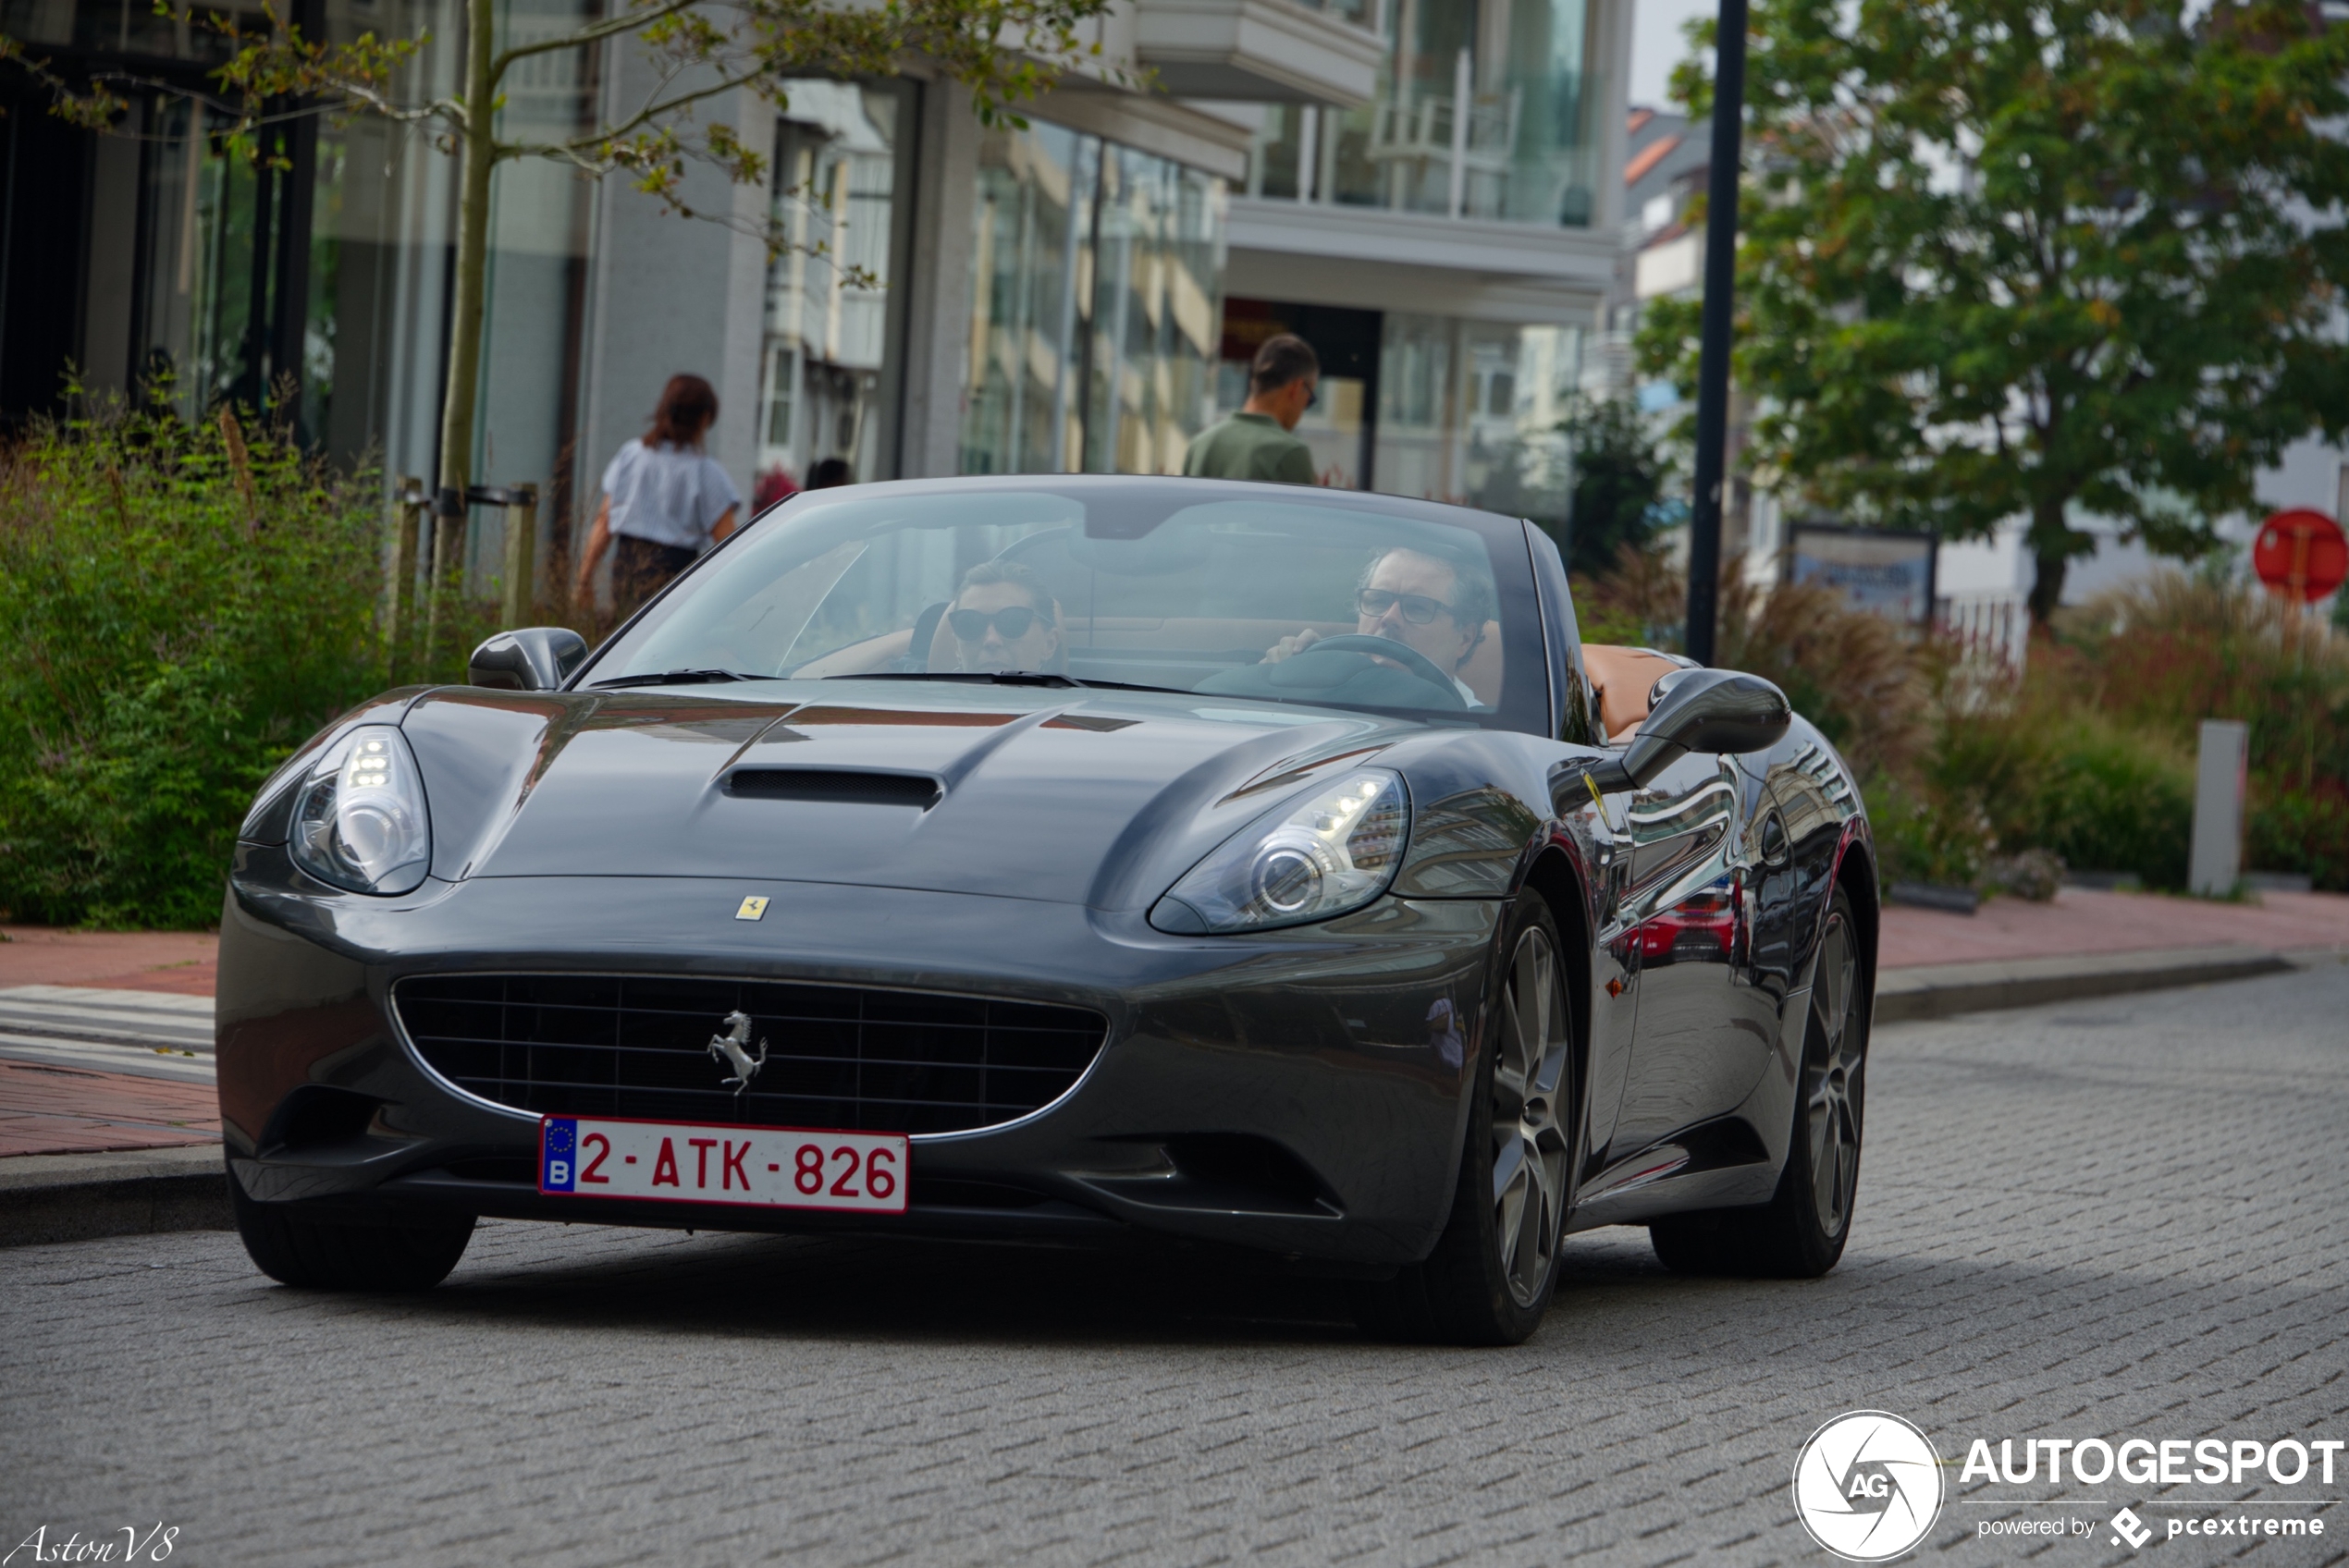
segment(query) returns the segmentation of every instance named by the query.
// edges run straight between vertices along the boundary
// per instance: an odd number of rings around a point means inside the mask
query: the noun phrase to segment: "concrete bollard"
[[[2247,772],[2248,725],[2239,721],[2206,720],[2200,724],[2195,800],[2190,853],[2189,889],[2198,897],[2230,897],[2240,881]]]

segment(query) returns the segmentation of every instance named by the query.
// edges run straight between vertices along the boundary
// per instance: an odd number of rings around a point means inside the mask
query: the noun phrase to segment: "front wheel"
[[[1855,1200],[1863,1120],[1864,1076],[1872,994],[1848,895],[1839,887],[1833,895],[1814,975],[1789,1153],[1773,1200],[1757,1208],[1701,1211],[1657,1219],[1651,1226],[1652,1245],[1662,1262],[1676,1272],[1777,1278],[1817,1278],[1834,1268],[1846,1245]]]
[[[1481,1051],[1470,1086],[1470,1111],[1449,1220],[1431,1256],[1390,1280],[1359,1288],[1356,1303],[1358,1319],[1368,1331],[1404,1340],[1477,1345],[1520,1344],[1538,1328],[1554,1288],[1570,1170],[1573,1129],[1569,1003],[1557,928],[1544,900],[1528,892],[1513,907],[1488,1047]]]
[[[430,1216],[398,1223],[350,1222],[289,1211],[287,1206],[259,1203],[249,1197],[232,1171],[227,1176],[236,1225],[250,1258],[263,1272],[287,1285],[324,1290],[376,1292],[406,1292],[430,1289],[446,1278],[464,1254],[476,1222],[473,1215]]]

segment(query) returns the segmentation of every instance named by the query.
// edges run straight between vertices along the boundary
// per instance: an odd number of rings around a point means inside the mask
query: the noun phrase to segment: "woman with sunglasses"
[[[965,576],[953,606],[945,612],[946,626],[959,651],[960,668],[965,671],[997,673],[1015,671],[1061,672],[1066,661],[1053,599],[1039,579],[1026,568],[986,562],[971,569]]]

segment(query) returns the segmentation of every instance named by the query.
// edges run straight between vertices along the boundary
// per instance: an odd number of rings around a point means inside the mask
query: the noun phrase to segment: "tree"
[[[1817,504],[1865,521],[1976,537],[2020,514],[2036,566],[2030,606],[2042,620],[2059,604],[2068,562],[2095,549],[2073,508],[2112,520],[2157,551],[2188,558],[2217,545],[2214,519],[2252,506],[2254,478],[2297,438],[2349,426],[2349,358],[2340,325],[2349,265],[2349,153],[2339,130],[2349,104],[2349,29],[2326,27],[2317,6],[2269,0],[2218,5],[2195,21],[2180,0],[1756,0],[1748,65],[1750,196],[1741,203],[1737,376],[1761,404],[1752,457]],[[1651,311],[1642,348],[1651,368],[1690,369],[1695,307],[1672,301]],[[1692,60],[1675,85],[1698,113],[1709,106],[1710,84]]]
[[[252,158],[278,157],[268,131],[291,114],[366,115],[437,128],[442,148],[460,159],[456,251],[441,426],[438,511],[460,520],[468,485],[485,310],[491,175],[499,163],[521,158],[551,159],[593,178],[621,172],[682,216],[697,216],[684,198],[688,164],[713,165],[739,184],[762,182],[769,160],[723,121],[697,122],[695,106],[744,91],[783,108],[791,78],[892,76],[910,58],[924,58],[970,89],[981,121],[1024,123],[1012,112],[1101,46],[1080,42],[1078,24],[1103,12],[1110,0],[616,0],[610,15],[562,35],[498,47],[498,0],[463,0],[462,91],[448,97],[414,103],[400,96],[398,79],[424,41],[362,37],[340,44],[310,38],[287,19],[279,0],[263,0],[265,27],[243,31],[227,15],[187,13],[225,34],[234,52],[215,74],[232,114],[231,144]],[[630,38],[656,65],[658,87],[623,119],[553,142],[508,141],[496,133],[507,75],[524,59],[587,51]],[[0,35],[0,59],[14,58],[50,88],[55,113],[93,129],[106,129],[127,106],[104,82],[76,83]],[[772,254],[790,243],[778,227],[765,235]]]
[[[1578,399],[1559,428],[1572,446],[1572,491],[1566,552],[1570,573],[1579,578],[1602,576],[1614,569],[1623,545],[1644,545],[1655,530],[1657,508],[1670,477],[1670,465],[1649,429],[1646,416],[1630,398],[1602,400]]]

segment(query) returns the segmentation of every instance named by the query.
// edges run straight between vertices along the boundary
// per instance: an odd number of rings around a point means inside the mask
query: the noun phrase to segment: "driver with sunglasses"
[[[969,570],[944,619],[958,648],[960,669],[969,672],[1003,673],[1016,671],[1062,672],[1064,655],[1053,599],[1039,580],[1024,567],[986,562]]]
[[[1465,705],[1482,707],[1482,698],[1457,675],[1481,646],[1493,601],[1493,593],[1471,573],[1465,576],[1446,558],[1406,547],[1394,547],[1376,557],[1356,593],[1357,633],[1384,638],[1411,647],[1450,676]],[[1322,638],[1310,629],[1283,638],[1265,654],[1264,663],[1278,663],[1305,651]]]

